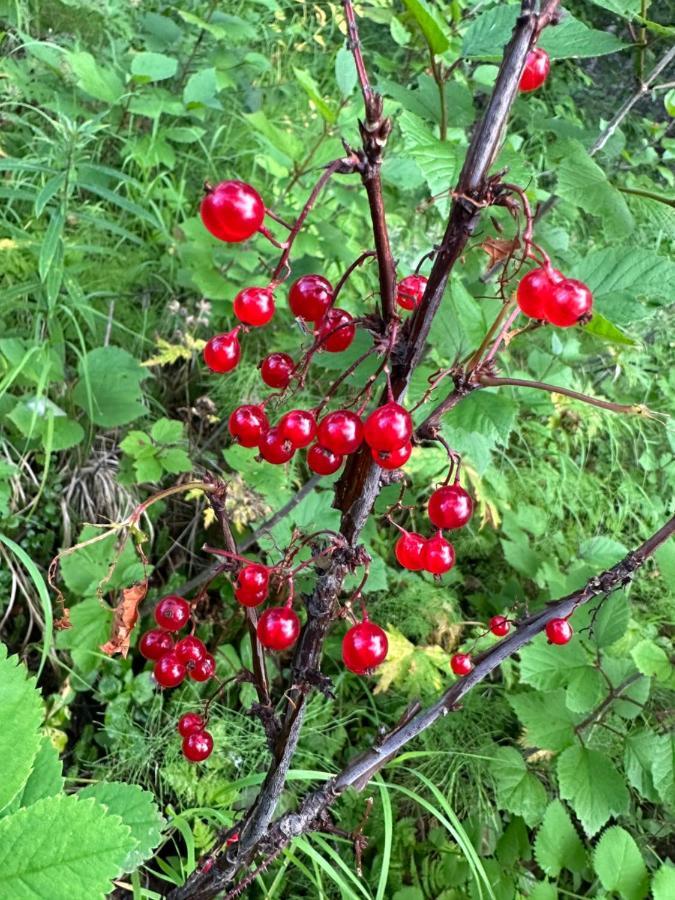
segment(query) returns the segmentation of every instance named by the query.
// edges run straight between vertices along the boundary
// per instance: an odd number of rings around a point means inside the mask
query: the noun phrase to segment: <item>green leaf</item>
[[[521,755],[516,749],[509,747],[501,747],[496,752],[490,765],[495,777],[497,800],[500,807],[516,815],[520,815],[531,828],[540,820],[546,806],[547,797],[545,788],[536,776],[528,771],[526,764]]]
[[[92,54],[85,51],[67,52],[66,58],[76,78],[78,86],[86,93],[98,100],[114,105],[120,98],[124,91],[124,87],[118,75],[112,70],[100,66]]]
[[[152,52],[141,52],[134,56],[131,66],[131,72],[136,82],[143,83],[164,80],[172,77],[176,74],[178,67],[177,59],[160,53]]]
[[[56,640],[57,647],[69,650],[75,666],[82,674],[87,675],[96,670],[101,664],[100,646],[109,638],[112,611],[102,606],[98,599],[91,597],[70,608],[71,628],[58,632]]]
[[[85,411],[94,424],[108,428],[129,423],[145,413],[145,408],[141,402],[143,395],[140,383],[150,375],[131,354],[119,347],[109,346],[95,348],[79,361],[78,368],[80,379],[73,392],[73,401]]]
[[[41,740],[40,746],[34,761],[32,770],[26,783],[19,797],[15,798],[13,805],[17,808],[30,806],[39,800],[59,794],[63,790],[64,782],[61,763],[58,752],[48,737],[44,736]]]
[[[612,826],[603,833],[595,848],[593,859],[595,870],[604,888],[608,891],[616,891],[623,900],[640,900],[646,896],[648,889],[648,877],[647,870],[639,849],[632,836],[624,829],[618,826]]]
[[[675,894],[675,866],[668,862],[666,862],[656,871],[652,879],[651,887],[653,900],[671,900]]]
[[[520,650],[520,681],[540,690],[548,691],[566,685],[574,675],[576,670],[585,669],[589,662],[588,655],[580,643],[573,641],[563,646],[550,645],[543,634],[536,637],[532,642]]]
[[[128,827],[124,825],[119,817],[109,815],[104,808],[93,800],[80,800],[73,795],[62,795],[46,798],[0,821],[0,895],[15,900],[35,900],[38,896],[52,900],[101,900],[113,890],[112,879],[122,874],[124,860],[133,849],[135,842]]]
[[[192,463],[186,451],[180,448],[171,448],[161,451],[158,458],[165,471],[172,474],[178,474],[184,472],[188,472],[192,470]]]
[[[334,109],[324,100],[312,75],[307,70],[294,67],[293,69],[296,79],[318,111],[322,118],[330,124],[334,124],[337,119]]]
[[[149,455],[137,458],[134,464],[134,470],[136,479],[139,483],[152,482],[156,482],[160,480],[164,471],[158,457],[154,455]]]
[[[567,707],[565,701],[565,692],[559,688],[558,690],[545,693],[536,691],[529,691],[511,696],[509,701],[526,731],[527,745],[555,751],[562,750],[574,741],[574,728],[577,718]]]
[[[627,334],[611,322],[599,312],[593,312],[592,319],[582,327],[586,333],[613,343],[626,346],[635,346],[638,342]]]
[[[668,681],[673,671],[673,667],[667,654],[664,650],[651,640],[645,639],[636,644],[631,651],[631,655],[639,671],[645,676],[653,676],[659,681]]]
[[[417,23],[431,49],[435,55],[444,53],[450,47],[450,38],[446,24],[439,11],[430,6],[425,0],[404,0],[404,4]]]
[[[175,444],[182,440],[184,432],[184,425],[181,421],[164,418],[160,418],[153,425],[150,432],[152,440],[160,444]]]
[[[137,457],[149,448],[154,449],[152,443],[150,436],[143,432],[136,430],[131,430],[119,444],[123,452],[133,457]]]
[[[675,736],[671,734],[663,734],[652,746],[652,767],[651,772],[655,788],[663,804],[671,811],[675,810]]]
[[[62,243],[62,234],[64,221],[63,214],[60,210],[52,215],[46,232],[41,245],[38,264],[38,270],[42,281],[44,282],[55,260],[58,251]]]
[[[592,837],[613,816],[625,814],[629,807],[629,796],[624,780],[608,757],[597,751],[576,744],[564,750],[558,761],[558,773],[560,796],[569,802],[587,834]]]
[[[27,782],[39,750],[41,740],[39,730],[43,717],[42,703],[33,679],[28,678],[26,669],[17,656],[8,657],[5,645],[0,643],[0,682],[2,694],[0,705],[0,758],[2,762],[2,776],[0,780],[0,810],[4,809],[17,795]]]
[[[335,69],[335,75],[337,84],[341,94],[344,97],[349,97],[352,93],[357,83],[358,78],[353,56],[352,52],[346,47],[341,47],[336,54]]]
[[[606,693],[606,684],[598,668],[587,666],[575,670],[570,678],[566,693],[566,706],[575,713],[584,713],[594,708],[600,701]]]
[[[83,788],[77,795],[79,799],[91,797],[107,808],[109,812],[121,818],[123,823],[130,828],[132,836],[138,844],[129,853],[123,863],[123,871],[128,872],[132,871],[144,861],[150,857],[160,841],[165,822],[158,809],[152,794],[136,785],[116,782],[103,782]]]
[[[633,731],[625,737],[623,767],[630,784],[645,798],[653,802],[658,802],[659,797],[654,785],[652,773],[654,761],[659,758],[657,746],[661,738],[649,728],[639,731]]]
[[[215,68],[206,68],[191,75],[187,81],[183,93],[183,101],[188,109],[194,109],[202,107],[207,107],[215,109],[222,109],[221,105],[217,98],[218,89],[217,77]]]
[[[563,868],[579,873],[586,867],[586,854],[585,849],[566,809],[559,800],[554,800],[548,806],[534,843],[534,853],[538,864],[547,875],[557,878]]]
[[[598,647],[607,647],[619,640],[625,633],[629,623],[630,609],[628,598],[625,592],[618,592],[599,601],[599,610],[596,615],[592,626],[591,635]]]

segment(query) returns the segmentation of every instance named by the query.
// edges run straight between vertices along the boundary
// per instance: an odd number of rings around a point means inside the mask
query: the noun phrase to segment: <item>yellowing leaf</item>
[[[190,360],[196,352],[201,351],[204,347],[206,342],[200,339],[193,338],[189,335],[185,335],[184,344],[173,344],[161,338],[157,338],[156,343],[159,352],[152,357],[141,364],[142,366],[147,367],[158,365],[162,366],[173,364],[182,360]]]
[[[417,694],[435,692],[441,689],[447,679],[449,670],[449,657],[438,645],[416,646],[395,628],[388,626],[387,631],[389,646],[387,658],[378,669],[376,673],[378,680],[374,693],[383,693],[393,685],[407,689],[410,694]]]

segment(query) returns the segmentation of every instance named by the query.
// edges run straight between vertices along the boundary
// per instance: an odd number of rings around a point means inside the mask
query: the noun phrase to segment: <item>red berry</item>
[[[233,439],[243,447],[257,447],[263,435],[269,428],[269,421],[262,407],[257,405],[243,405],[236,408],[229,417],[228,428]]]
[[[399,449],[409,442],[413,429],[412,420],[409,413],[399,404],[391,401],[371,412],[364,424],[364,437],[370,447],[381,452],[391,452]]]
[[[236,295],[233,305],[234,314],[242,323],[255,327],[263,326],[271,320],[275,311],[274,295],[271,289],[259,287],[250,287],[241,291]]]
[[[581,318],[589,315],[592,309],[593,299],[592,293],[584,283],[574,279],[565,279],[555,287],[547,298],[545,306],[545,318],[552,324],[559,327],[569,327],[577,324]]]
[[[538,47],[528,52],[524,69],[519,84],[519,90],[522,92],[529,92],[537,89],[544,83],[548,75],[550,68],[550,60],[548,54],[543,50]]]
[[[403,567],[411,571],[419,571],[424,569],[424,552],[426,544],[426,540],[423,536],[413,532],[403,532],[396,542],[395,549],[395,554],[398,561]]]
[[[190,604],[183,598],[176,595],[168,595],[159,601],[154,611],[155,620],[160,627],[168,631],[178,631],[186,625],[190,617]]]
[[[259,446],[259,450],[263,459],[273,464],[283,464],[289,461],[292,457],[295,451],[293,444],[281,436],[279,429],[275,427],[266,432],[262,437]]]
[[[296,613],[289,607],[271,607],[265,610],[258,621],[257,630],[258,637],[262,645],[269,650],[281,651],[287,649],[296,641],[300,631],[300,622]]]
[[[340,352],[346,350],[351,344],[354,339],[357,327],[353,324],[353,318],[349,312],[338,308],[330,308],[319,324],[316,331],[316,337],[321,340],[320,348],[329,352]]]
[[[287,387],[290,382],[292,372],[294,367],[294,363],[291,357],[284,353],[272,353],[263,360],[260,366],[262,378],[265,384],[272,388],[283,389]]]
[[[191,733],[202,731],[206,723],[200,714],[193,712],[189,712],[180,717],[178,722],[177,729],[181,736],[186,737]]]
[[[201,640],[191,635],[188,635],[177,642],[174,651],[179,660],[186,665],[199,662],[206,656],[207,652],[206,648]]]
[[[187,673],[187,669],[185,665],[172,650],[160,658],[155,664],[153,672],[156,681],[162,688],[172,688],[178,686],[184,679]]]
[[[233,180],[220,183],[206,194],[202,201],[200,211],[203,223],[209,232],[219,239],[228,242],[240,242],[247,239],[258,231],[263,222],[265,209],[262,199],[253,187],[241,181]]]
[[[355,452],[363,441],[363,425],[358,415],[348,410],[340,410],[327,414],[318,425],[318,441],[322,446],[338,455],[343,455]]]
[[[517,302],[520,309],[525,315],[533,319],[542,320],[546,318],[545,308],[549,297],[555,289],[555,285],[563,281],[564,277],[561,272],[555,269],[547,269],[539,267],[534,269],[525,275],[520,281],[517,288]]]
[[[280,420],[278,426],[279,433],[282,438],[289,441],[296,449],[303,448],[309,445],[313,439],[316,433],[317,425],[315,417],[313,413],[302,409],[297,409],[286,413]]]
[[[416,309],[420,302],[426,289],[428,279],[423,276],[413,274],[405,277],[397,284],[396,301],[401,308],[408,310],[412,310]]]
[[[294,316],[313,322],[317,322],[323,318],[331,304],[333,292],[332,284],[320,275],[310,274],[301,277],[294,282],[289,291],[289,305]]]
[[[401,468],[408,460],[412,452],[412,444],[409,441],[400,448],[394,451],[378,451],[371,447],[371,454],[374,462],[382,468],[391,470]]]
[[[215,659],[212,655],[207,653],[201,660],[193,665],[189,670],[190,677],[197,682],[204,682],[211,678],[215,673],[216,667],[216,663]]]
[[[467,524],[473,514],[473,501],[469,494],[457,483],[446,485],[434,491],[430,497],[428,504],[428,514],[431,521],[437,528],[449,530],[462,527]]]
[[[269,592],[269,569],[261,564],[248,564],[240,570],[234,592],[236,600],[243,606],[252,607],[258,606],[265,601]]]
[[[554,618],[547,623],[545,630],[549,643],[559,645],[563,645],[569,642],[573,635],[573,628],[567,619],[561,618]]]
[[[445,539],[439,531],[436,535],[426,541],[424,552],[424,569],[434,575],[441,575],[449,571],[455,565],[455,552],[452,544]]]
[[[209,339],[204,348],[203,353],[204,361],[208,368],[217,373],[227,373],[238,365],[241,355],[241,349],[238,337],[238,327],[232,331],[217,335]]]
[[[489,621],[489,628],[492,634],[499,637],[504,637],[510,632],[510,624],[507,618],[500,615],[492,617]]]
[[[333,474],[342,466],[343,460],[343,456],[334,453],[318,444],[314,444],[307,452],[307,463],[310,469],[317,474],[325,476]]]
[[[346,633],[342,642],[342,658],[345,665],[351,672],[361,675],[381,664],[386,657],[388,649],[388,641],[385,631],[379,626],[368,621],[363,621],[350,628]]]
[[[140,652],[145,659],[152,660],[157,660],[173,649],[174,644],[170,634],[163,630],[157,629],[151,629],[142,635],[139,642],[139,648]]]
[[[466,676],[472,671],[473,665],[470,654],[465,654],[459,653],[452,656],[450,663],[453,673],[459,676]]]
[[[184,738],[182,746],[182,751],[185,758],[192,762],[199,762],[203,761],[209,757],[213,750],[213,739],[209,732],[203,731],[196,731],[189,734]]]

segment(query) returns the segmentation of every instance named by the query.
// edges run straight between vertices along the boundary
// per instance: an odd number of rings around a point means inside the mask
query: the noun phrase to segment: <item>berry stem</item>
[[[516,306],[509,314],[497,335],[491,348],[488,352],[483,362],[485,364],[489,363],[494,357],[498,351],[503,341],[506,341],[508,332],[514,322],[520,313],[520,311]]]
[[[362,265],[368,260],[377,256],[376,251],[372,250],[368,250],[361,254],[355,261],[350,264],[342,275],[334,288],[333,295],[332,305],[335,305],[338,297],[343,287],[356,268]]]

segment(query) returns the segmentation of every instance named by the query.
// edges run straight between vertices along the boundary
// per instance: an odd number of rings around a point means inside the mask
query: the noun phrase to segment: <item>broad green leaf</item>
[[[607,685],[602,675],[598,669],[591,666],[575,669],[570,678],[566,691],[566,706],[574,713],[584,713],[594,708],[607,692]]]
[[[528,746],[534,746],[544,749],[557,751],[569,746],[574,741],[574,728],[577,718],[567,707],[565,701],[565,692],[561,689],[549,692],[529,691],[511,696],[509,701],[526,731],[525,739]]]
[[[675,737],[672,733],[667,733],[658,737],[652,747],[652,777],[655,788],[662,802],[671,812],[675,810]]]
[[[623,718],[632,720],[642,713],[642,707],[646,702],[649,696],[651,688],[651,678],[644,676],[623,687],[620,696],[612,703],[612,710]],[[627,679],[639,673],[632,659],[625,656],[617,657],[605,656],[603,660],[603,669],[614,687],[618,687]]]
[[[41,740],[40,746],[34,761],[32,770],[19,796],[13,801],[13,806],[20,807],[27,807],[38,801],[58,794],[63,790],[64,780],[61,763],[58,752],[48,737],[44,736]]]
[[[335,111],[323,98],[316,82],[308,70],[295,67],[293,69],[296,79],[318,111],[322,118],[327,122],[331,124],[335,124],[337,117]]]
[[[547,875],[557,877],[563,868],[579,873],[586,867],[586,851],[564,805],[558,800],[554,800],[548,805],[534,843],[534,853],[538,864]]]
[[[526,764],[521,755],[514,747],[499,747],[490,765],[495,777],[497,800],[500,807],[516,815],[520,815],[531,828],[539,822],[546,806],[547,797],[545,788],[536,776],[528,771]]]
[[[659,797],[655,788],[652,774],[653,764],[658,758],[658,744],[663,739],[650,729],[645,729],[640,731],[634,731],[626,736],[624,747],[623,767],[630,784],[644,797],[652,802],[658,802]]]
[[[175,444],[182,440],[184,432],[184,425],[181,421],[164,418],[160,418],[153,425],[150,433],[153,441],[162,444]]]
[[[598,751],[576,744],[563,751],[558,760],[558,775],[560,796],[568,801],[580,821],[586,833],[592,838],[612,816],[622,815],[627,812],[629,807],[629,795],[623,778],[608,757]]]
[[[178,67],[178,60],[165,54],[152,52],[141,52],[134,56],[131,66],[131,72],[135,80],[141,83],[164,80],[172,77],[176,74]]]
[[[5,645],[0,643],[0,758],[2,762],[2,776],[0,780],[0,810],[4,809],[17,795],[26,784],[38,753],[41,739],[39,730],[43,717],[42,703],[33,679],[28,678],[26,669],[17,656],[8,657]],[[2,846],[0,839],[0,855]]]
[[[653,900],[671,900],[675,894],[675,866],[667,861],[656,871],[652,879],[651,886],[652,896]]]
[[[108,346],[93,349],[78,363],[78,370],[80,379],[73,392],[73,399],[76,404],[85,410],[94,424],[108,428],[129,423],[145,413],[145,408],[141,401],[143,396],[141,384],[149,374],[132,355],[120,347]]]
[[[62,794],[41,800],[29,807],[0,820],[0,895],[15,900],[34,900],[39,897],[60,900],[101,900],[113,890],[112,879],[123,873],[123,862],[136,845],[129,828],[117,817],[109,815],[103,806],[92,800],[81,800],[74,796]]]
[[[530,891],[528,894],[528,900],[559,900],[559,895],[555,884],[551,882],[546,881],[537,883]]]
[[[532,642],[520,650],[520,681],[540,690],[547,691],[566,685],[574,675],[576,671],[585,669],[591,659],[578,641],[573,641],[563,646],[550,645],[543,634],[536,637]]]
[[[180,448],[171,448],[161,451],[158,458],[164,470],[169,473],[174,474],[191,471],[193,466],[191,461],[186,451]]]
[[[591,320],[583,326],[584,332],[616,344],[628,346],[635,346],[638,342],[632,338],[599,312],[594,311]]]
[[[183,93],[183,101],[188,109],[195,109],[201,107],[206,107],[217,109],[223,108],[217,98],[219,90],[215,68],[210,67],[194,73],[187,80]]]
[[[440,13],[424,0],[403,0],[404,4],[418,25],[434,54],[442,54],[450,47],[450,37],[446,23]]]
[[[69,650],[76,669],[85,676],[95,671],[101,664],[100,646],[109,638],[112,612],[101,605],[98,599],[91,597],[70,608],[71,628],[61,631],[57,635],[56,642],[57,648]],[[78,680],[73,683],[75,688],[87,687]]]
[[[142,576],[143,568],[136,554],[132,541],[128,539],[121,553],[117,554],[119,535],[113,533],[63,556],[60,562],[61,575],[66,588],[77,597],[90,597],[96,594],[99,584],[103,579],[108,578],[106,585],[111,589],[125,587]],[[78,543],[84,543],[105,533],[102,529],[91,526],[85,526],[78,536]],[[110,566],[115,559],[116,564],[111,574]]]
[[[343,97],[349,97],[356,86],[358,78],[353,56],[352,52],[346,47],[341,47],[336,54],[335,69],[336,82]]]
[[[595,848],[593,859],[595,870],[604,888],[609,891],[615,891],[624,900],[640,900],[646,896],[648,891],[648,877],[647,870],[639,849],[633,837],[624,829],[618,826],[612,826],[603,833]]]
[[[124,87],[118,75],[112,70],[99,65],[93,55],[85,51],[71,52],[67,52],[67,60],[76,78],[78,86],[86,93],[98,100],[114,105],[120,98],[124,91]]]
[[[673,667],[666,652],[652,640],[644,639],[637,644],[631,651],[631,655],[638,669],[643,675],[655,677],[657,681],[667,681],[672,675]]]
[[[628,598],[625,592],[618,592],[605,598],[601,598],[599,602],[599,610],[595,616],[590,634],[595,643],[600,647],[607,647],[619,640],[625,633],[629,623],[630,609]]]

